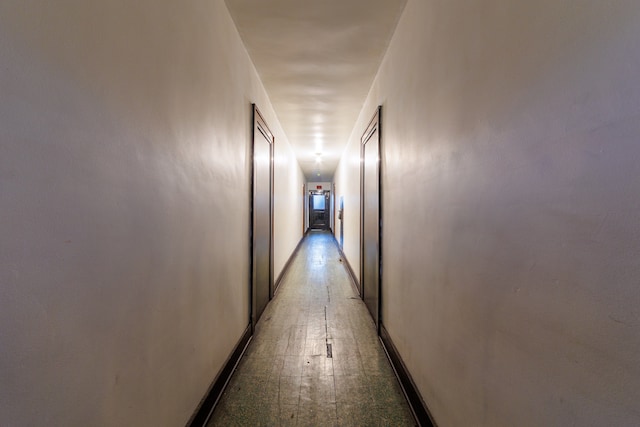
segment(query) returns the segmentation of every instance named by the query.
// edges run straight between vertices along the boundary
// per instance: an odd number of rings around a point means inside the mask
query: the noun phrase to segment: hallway
[[[373,322],[362,301],[355,292],[330,232],[313,231],[308,234],[285,276],[276,295],[263,314],[257,326],[255,334],[228,385],[209,422],[209,426],[281,425],[316,426],[388,425],[399,426],[415,426],[412,415],[377,336]]]
[[[0,426],[202,427],[210,425],[406,425],[430,423],[445,427],[640,426],[640,1],[378,0],[189,0],[174,2],[8,0],[0,2],[0,312]],[[335,234],[306,233],[312,209]],[[274,281],[281,287],[254,330],[251,320],[266,307]],[[405,393],[401,393],[379,342],[383,342]],[[368,310],[354,289],[363,289]],[[378,314],[378,335],[369,313]]]

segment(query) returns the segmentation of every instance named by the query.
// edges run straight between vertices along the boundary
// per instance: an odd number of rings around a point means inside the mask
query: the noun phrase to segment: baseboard
[[[288,259],[280,273],[278,277],[274,283],[274,296],[277,291],[281,282],[284,278],[289,269],[290,265],[295,257],[299,251],[306,236],[310,229],[308,229],[298,243],[296,247]]]
[[[410,406],[414,416],[420,427],[438,427],[434,421],[412,378],[390,337],[388,332],[382,323],[380,330],[380,337],[383,347],[400,383],[406,398]]]
[[[242,336],[229,357],[221,370],[211,385],[207,393],[200,403],[197,409],[191,419],[186,425],[190,427],[204,427],[207,423],[228,382],[236,368],[250,341],[252,336],[252,332],[251,325],[248,325]]]
[[[332,234],[334,242],[336,245],[340,254],[341,261],[345,266],[349,275],[356,294],[361,296],[359,287],[359,283],[357,277],[354,272],[348,260],[334,235]]]

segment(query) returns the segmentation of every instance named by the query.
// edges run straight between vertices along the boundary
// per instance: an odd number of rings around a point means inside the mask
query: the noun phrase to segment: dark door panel
[[[273,278],[272,270],[273,214],[273,165],[272,154],[274,138],[254,104],[253,158],[253,190],[252,213],[252,290],[251,295],[252,301],[251,308],[253,325],[255,325],[270,299],[273,292],[272,288]]]
[[[362,297],[376,324],[379,328],[380,322],[380,286],[381,282],[380,271],[380,157],[380,107],[361,138],[362,145],[361,196],[362,215],[361,220],[361,288]]]
[[[311,229],[316,229],[329,230],[330,226],[330,191],[325,191],[319,192],[311,191],[309,194],[309,211],[310,215],[309,222]]]

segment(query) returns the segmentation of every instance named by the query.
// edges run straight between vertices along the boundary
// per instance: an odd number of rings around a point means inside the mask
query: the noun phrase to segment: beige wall
[[[251,129],[251,102],[256,102],[276,135],[276,162],[290,165],[276,173],[275,275],[301,237],[301,205],[298,194],[304,180],[265,93],[222,0],[167,2],[150,1],[11,0],[0,3],[0,259],[0,425],[134,426],[177,426],[186,423],[248,323],[249,142]]]
[[[360,138],[365,129],[368,122],[364,123],[363,117],[364,109],[352,134],[351,139],[342,156],[334,177],[335,191],[335,196],[339,203],[341,196],[343,200],[343,220],[344,244],[342,249],[352,269],[358,280],[360,275],[360,163]],[[340,228],[339,223],[333,230],[337,240],[340,241]],[[369,119],[373,116],[376,108],[372,107]]]
[[[383,207],[384,225],[383,320],[437,422],[442,426],[640,425],[640,235],[640,87],[638,76],[640,68],[640,3],[633,1],[479,1],[409,0],[336,175],[337,197],[345,195],[345,251],[352,265],[357,266],[358,222],[348,214],[357,211],[359,178],[358,139],[378,104],[383,104]]]
[[[303,201],[302,190],[305,180],[292,148],[287,141],[285,136],[279,127],[279,134],[282,140],[276,139],[274,158],[274,186],[275,190],[274,205],[274,281],[282,273],[285,265],[302,237],[303,217]],[[271,120],[279,126],[275,116]]]
[[[307,191],[315,191],[317,186],[320,185],[322,186],[322,190],[325,191],[330,191],[331,189],[332,183],[330,182],[322,182],[310,181],[306,183],[307,189]]]

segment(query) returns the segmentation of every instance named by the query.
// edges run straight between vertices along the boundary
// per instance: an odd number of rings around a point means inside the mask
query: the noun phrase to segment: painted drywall
[[[256,101],[275,134],[277,162],[291,163],[286,174],[296,189],[303,185],[302,176],[262,86],[222,0],[166,2],[11,0],[0,3],[0,209],[0,425],[136,426],[185,425],[248,324],[248,301],[251,103]],[[275,260],[279,266],[301,238],[299,209],[280,171],[276,172]]]
[[[331,191],[332,182],[317,182],[313,181],[315,182],[307,182],[306,186],[308,191],[315,191],[317,190],[317,186],[321,186],[323,191]]]
[[[368,122],[362,127],[363,110],[360,114],[360,117],[353,130],[350,140],[343,153],[334,177],[335,193],[336,200],[343,200],[343,229],[344,237],[342,250],[353,272],[356,276],[356,280],[360,281],[360,164],[360,138],[365,130]],[[333,230],[337,241],[340,241],[340,225]],[[370,119],[375,112],[375,108],[371,110]]]
[[[382,104],[383,321],[437,423],[442,426],[640,425],[640,175],[640,49],[640,3],[633,1],[539,1],[533,2],[442,0],[409,0],[336,174],[337,196],[345,195],[345,210],[357,207],[359,174],[359,138],[378,104]],[[356,266],[358,235],[346,214],[345,253]]]
[[[274,271],[274,281],[283,273],[284,267],[303,236],[303,218],[302,214],[304,210],[303,203],[302,190],[305,180],[293,150],[275,117],[271,120],[278,125],[279,134],[284,138],[284,144],[277,138],[274,147]]]

